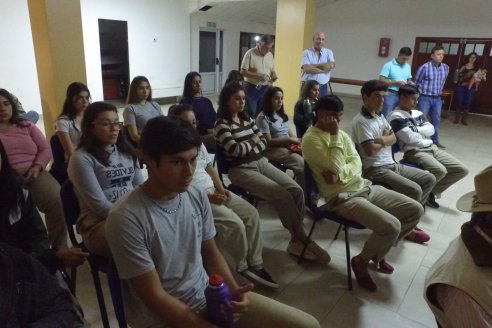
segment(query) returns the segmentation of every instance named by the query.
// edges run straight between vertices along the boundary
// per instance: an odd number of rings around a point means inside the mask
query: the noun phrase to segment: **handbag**
[[[302,150],[301,145],[297,144],[291,144],[286,147],[291,151],[291,152],[296,153],[302,156]]]

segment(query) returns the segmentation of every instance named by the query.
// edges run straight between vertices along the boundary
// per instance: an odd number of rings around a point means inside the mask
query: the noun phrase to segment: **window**
[[[245,54],[249,49],[254,47],[258,44],[259,44],[261,38],[263,34],[255,33],[244,32],[240,32],[240,39],[239,60],[239,68],[240,66],[243,58]],[[275,43],[271,50],[272,54],[275,54]],[[275,39],[274,35],[271,36]]]
[[[475,52],[479,55],[477,56],[482,56],[484,51],[485,44],[479,43],[467,43],[465,49],[465,55],[469,55],[471,52]]]
[[[459,47],[459,43],[442,43],[443,49],[444,47],[445,54],[452,55],[457,55],[458,53]]]
[[[426,53],[427,45],[429,43],[425,42],[421,42],[419,46],[419,53]]]
[[[434,42],[421,42],[419,46],[419,53],[431,53],[432,48],[436,46],[436,43]]]
[[[450,49],[449,54],[452,55],[457,55],[459,50],[459,43],[452,43],[450,47]]]

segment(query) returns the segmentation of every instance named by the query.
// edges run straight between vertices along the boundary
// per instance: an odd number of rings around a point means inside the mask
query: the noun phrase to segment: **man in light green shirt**
[[[373,231],[360,254],[352,258],[351,264],[358,283],[361,287],[369,291],[376,291],[377,287],[368,272],[368,264],[371,260],[375,262],[381,272],[390,274],[395,269],[383,259],[392,246],[401,239],[405,237],[414,241],[418,241],[418,232],[413,231],[423,213],[423,206],[416,201],[406,196],[377,185],[371,185],[371,182],[362,178],[362,166],[360,158],[349,135],[338,128],[343,112],[343,103],[337,96],[329,95],[320,98],[314,108],[317,118],[317,124],[309,128],[302,140],[303,157],[311,169],[315,181],[322,195],[326,199],[326,208]]]

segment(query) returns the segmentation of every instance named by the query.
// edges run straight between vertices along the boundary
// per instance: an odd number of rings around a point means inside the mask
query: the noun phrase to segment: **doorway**
[[[99,28],[101,67],[103,84],[103,90],[104,100],[125,101],[129,84],[129,67],[128,44],[128,27],[126,21],[99,19],[98,22]]]
[[[222,84],[223,60],[223,30],[205,29],[200,29],[199,44],[199,72],[202,77],[202,94],[217,94],[221,88]]]
[[[260,40],[263,34],[254,33],[246,32],[240,32],[239,58],[239,62],[238,67],[240,71],[240,69],[245,53],[250,49],[256,47],[260,42]],[[271,50],[271,51],[274,56],[275,54],[275,41]],[[273,40],[275,40],[275,36],[271,35],[273,38]]]
[[[479,56],[477,62],[479,67],[485,68],[490,72],[492,65],[492,39],[478,38],[422,37],[417,37],[415,43],[415,48],[412,64],[412,70],[414,74],[420,66],[431,59],[431,50],[434,46],[439,45],[443,46],[445,52],[444,61],[450,68],[449,75],[445,83],[444,89],[451,90],[455,90],[456,86],[453,81],[453,76],[455,71],[467,63],[468,55],[472,52],[476,52]],[[492,84],[489,80],[481,83],[476,95],[471,111],[478,113],[492,115],[492,97],[489,96],[492,94]],[[455,107],[457,100],[455,96],[451,108]]]

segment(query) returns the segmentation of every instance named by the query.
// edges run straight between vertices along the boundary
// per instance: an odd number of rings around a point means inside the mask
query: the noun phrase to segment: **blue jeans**
[[[269,86],[270,85],[262,86],[261,88],[257,89],[255,85],[250,83],[244,83],[244,88],[246,93],[246,97],[248,102],[249,108],[249,114],[252,118],[256,118],[258,111],[260,108],[260,103],[263,96],[267,90]]]
[[[390,91],[389,90],[387,94],[384,98],[384,100],[382,112],[384,117],[387,118],[391,113],[399,104],[399,98],[398,94]]]
[[[324,96],[329,94],[328,89],[328,83],[321,85],[320,86],[320,92],[319,97]]]
[[[431,96],[421,95],[419,99],[418,105],[418,109],[424,114],[424,117],[428,117],[430,114],[430,120],[435,130],[435,134],[431,138],[435,144],[439,139],[438,131],[441,118],[442,101],[440,96]]]
[[[468,86],[465,86],[461,85],[457,87],[457,94],[458,106],[457,110],[459,111],[460,110],[469,111],[473,102],[475,95],[476,91],[476,87],[474,84],[471,89],[468,89]]]

